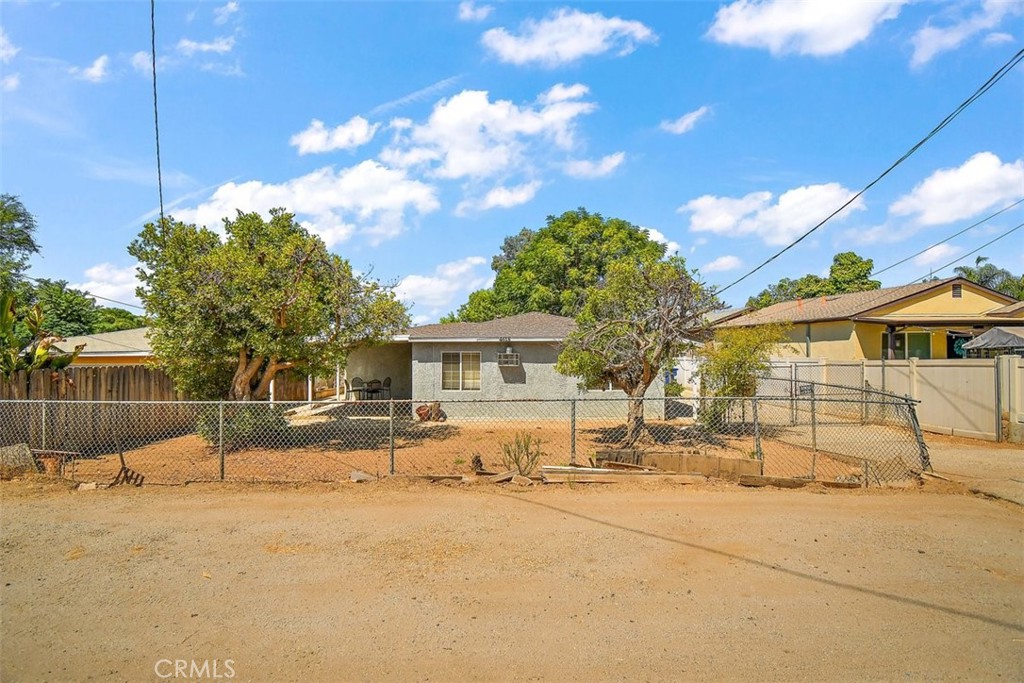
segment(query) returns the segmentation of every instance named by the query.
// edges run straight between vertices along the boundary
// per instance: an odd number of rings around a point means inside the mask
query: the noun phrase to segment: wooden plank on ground
[[[681,484],[698,484],[706,482],[707,478],[703,475],[642,472],[632,472],[620,471],[611,473],[580,472],[543,472],[543,483],[602,483],[647,482],[659,482]]]
[[[740,475],[739,482],[742,486],[759,487],[771,486],[783,488],[799,488],[805,486],[814,480],[802,479],[774,477],[752,475]]]
[[[661,471],[659,468],[651,466],[634,464],[630,463],[613,461],[598,460],[598,466],[605,469],[609,469],[633,471]]]
[[[492,483],[503,483],[509,481],[517,474],[517,470],[510,470],[505,472],[488,477],[488,480]]]

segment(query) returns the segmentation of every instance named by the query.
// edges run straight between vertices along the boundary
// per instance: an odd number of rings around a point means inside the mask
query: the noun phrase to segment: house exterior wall
[[[413,398],[413,388],[411,346],[408,342],[395,342],[376,346],[360,348],[350,353],[345,370],[345,377],[349,382],[357,376],[365,382],[375,379],[383,381],[387,377],[391,377],[391,398],[408,400]]]
[[[81,354],[70,364],[74,366],[130,366],[143,365],[152,360],[152,356],[94,355],[85,356]]]
[[[1006,305],[1006,301],[984,290],[972,286],[968,283],[962,283],[962,295],[959,299],[952,296],[952,284],[948,284],[936,291],[927,292],[897,303],[885,307],[881,307],[871,312],[871,317],[897,316],[903,318],[910,316],[929,316],[980,315],[999,307]]]
[[[787,334],[787,342],[780,345],[774,355],[781,358],[796,357],[829,358],[837,360],[858,360],[864,357],[860,341],[854,331],[854,322],[845,320],[793,324]]]
[[[577,415],[599,417],[611,412],[618,418],[619,409],[610,407],[622,401],[596,401],[592,399],[625,399],[625,393],[618,390],[580,392],[577,378],[561,375],[554,368],[561,346],[548,342],[513,342],[513,351],[520,354],[520,367],[498,367],[497,355],[505,351],[506,344],[493,342],[412,342],[412,398],[417,402],[441,401],[443,408],[450,417],[475,416],[481,411],[462,401],[509,400],[540,401],[533,405],[522,402],[509,409],[509,418],[556,419],[555,413],[568,412],[566,405],[556,409],[555,404],[543,402],[569,399],[590,400],[591,406],[577,405]],[[442,353],[479,352],[481,357],[480,390],[442,390]],[[664,414],[663,402],[648,402],[645,414],[652,419],[662,419]],[[663,380],[659,377],[645,395],[649,398],[660,398],[664,396]]]

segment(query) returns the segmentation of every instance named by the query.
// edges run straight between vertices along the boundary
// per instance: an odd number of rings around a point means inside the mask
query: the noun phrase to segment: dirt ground
[[[754,490],[719,484],[696,487],[649,485],[513,487],[429,484],[396,478],[368,484],[257,487],[221,484],[77,491],[38,479],[0,483],[0,681],[160,681],[169,660],[217,663],[223,676],[228,659],[236,681],[475,680],[764,680],[768,681],[1021,680],[1024,676],[1024,515],[1016,505],[965,495],[960,487],[940,482],[909,490]]]
[[[389,474],[388,421],[368,419],[360,422],[351,420],[341,426],[325,421],[315,443],[270,445],[260,443],[227,450],[224,460],[225,481],[344,481],[356,469],[375,475]],[[544,454],[540,464],[565,465],[570,462],[571,444],[565,421],[536,420],[526,424],[485,422],[407,423],[396,433],[395,468],[396,474],[471,474],[473,455],[480,455],[487,469],[503,472],[501,446],[523,431],[540,440]],[[150,483],[174,484],[220,480],[220,452],[194,433],[125,449],[125,465],[143,474]],[[827,453],[815,453],[804,441],[806,427],[786,431],[788,442],[777,438],[762,438],[764,473],[769,476],[811,476],[827,480],[861,475],[860,462],[833,458]],[[688,453],[730,458],[753,458],[755,451],[753,434],[702,434],[690,437],[689,424],[649,422],[650,436],[637,446],[647,453]],[[618,446],[623,434],[619,423],[596,421],[590,424],[582,422],[576,438],[577,461],[585,463],[600,451]],[[76,461],[66,475],[78,481],[112,482],[120,467],[119,454],[109,453]],[[901,453],[916,457],[916,444],[902,444],[883,427],[841,426],[845,432],[866,442],[890,445],[885,457]],[[826,436],[830,427],[822,426],[820,431]],[[880,457],[876,448],[868,457]],[[830,443],[822,436],[823,449]],[[857,452],[846,447],[842,453]]]

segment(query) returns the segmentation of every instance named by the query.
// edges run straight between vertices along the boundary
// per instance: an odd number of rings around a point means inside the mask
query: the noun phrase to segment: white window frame
[[[482,356],[480,352],[463,352],[442,352],[441,365],[441,391],[480,391],[482,386]],[[445,356],[457,356],[459,360],[458,369],[458,387],[445,387]],[[467,387],[466,374],[466,365],[464,359],[467,356],[476,356],[478,377],[476,387]]]

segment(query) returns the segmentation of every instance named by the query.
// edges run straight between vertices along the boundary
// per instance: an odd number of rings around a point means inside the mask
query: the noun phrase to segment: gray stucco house
[[[397,336],[388,344],[356,350],[349,357],[346,373],[348,381],[358,378],[364,380],[391,378],[391,398],[420,402],[440,401],[449,414],[464,401],[496,400],[625,399],[624,392],[606,386],[580,391],[578,378],[561,375],[554,368],[565,337],[574,329],[573,319],[542,313],[528,313],[485,322],[434,324],[410,328],[406,334]],[[648,389],[647,398],[662,398],[664,387],[660,378]],[[655,405],[651,405],[650,417],[655,417]]]

